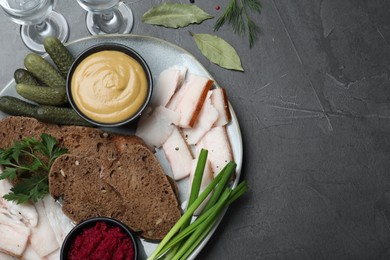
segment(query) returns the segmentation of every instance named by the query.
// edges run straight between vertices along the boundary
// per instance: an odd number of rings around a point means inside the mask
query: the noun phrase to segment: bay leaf
[[[233,70],[244,71],[243,67],[242,67],[240,58],[235,49],[231,45],[221,38],[214,35],[206,34],[196,34],[190,33],[195,41],[196,45],[204,56],[212,62],[224,68]]]
[[[198,6],[191,4],[165,3],[153,7],[145,13],[142,17],[142,22],[149,24],[162,26],[170,28],[174,28],[185,27],[191,24],[196,23],[200,23],[205,20],[213,18],[213,17],[201,9]]]

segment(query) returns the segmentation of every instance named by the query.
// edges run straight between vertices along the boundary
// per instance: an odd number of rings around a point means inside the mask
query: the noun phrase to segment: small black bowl
[[[115,127],[123,125],[129,123],[134,120],[138,118],[147,106],[151,98],[153,89],[153,81],[152,74],[148,65],[141,55],[131,48],[127,46],[121,44],[115,43],[99,43],[101,44],[94,45],[84,50],[81,54],[77,56],[75,60],[71,66],[68,73],[66,83],[66,89],[69,102],[75,111],[83,118],[90,123],[98,126],[105,127]],[[128,118],[122,121],[117,122],[113,123],[108,123],[98,122],[90,118],[83,113],[77,106],[74,101],[72,93],[71,86],[72,78],[77,67],[84,59],[93,54],[102,51],[111,51],[119,51],[129,56],[138,62],[141,66],[145,72],[148,86],[147,92],[147,96],[145,101],[138,111]]]
[[[124,224],[118,220],[112,218],[104,217],[94,217],[96,218],[91,218],[84,221],[75,226],[68,234],[65,238],[61,248],[60,256],[60,260],[67,260],[71,247],[76,237],[81,234],[84,229],[90,228],[95,226],[99,222],[104,222],[110,227],[119,227],[131,240],[133,244],[134,252],[134,259],[136,260],[138,257],[138,247],[135,239],[130,229]]]

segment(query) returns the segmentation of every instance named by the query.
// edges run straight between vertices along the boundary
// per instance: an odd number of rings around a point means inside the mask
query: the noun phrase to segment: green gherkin
[[[48,105],[58,106],[63,105],[67,103],[67,98],[66,89],[63,87],[50,87],[35,85],[30,85],[21,83],[16,85],[16,90],[18,94],[27,99],[35,102],[39,104]]]
[[[66,78],[69,70],[74,60],[74,58],[70,53],[66,47],[55,37],[51,36],[49,36],[44,39],[44,47],[46,51],[54,62],[64,78]]]
[[[37,110],[37,119],[43,122],[58,124],[63,125],[68,125],[89,126],[93,126],[93,125],[82,118],[80,117],[74,109],[66,107],[46,106],[40,106]]]
[[[27,70],[22,68],[19,68],[15,70],[14,75],[15,82],[18,84],[21,83],[23,83],[31,85],[39,85],[39,83],[35,77],[28,71]]]
[[[65,88],[66,82],[62,75],[56,70],[54,66],[44,59],[39,55],[34,53],[30,53],[26,55],[24,60],[24,64],[28,71],[32,73],[35,77],[49,87],[61,87]]]
[[[36,105],[27,102],[18,98],[10,96],[1,96],[0,99],[0,111],[2,111],[7,114],[15,116],[19,116],[36,117],[37,107]]]

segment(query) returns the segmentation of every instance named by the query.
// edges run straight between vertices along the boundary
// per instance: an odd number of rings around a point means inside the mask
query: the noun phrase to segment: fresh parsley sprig
[[[260,13],[261,9],[261,5],[259,0],[230,0],[230,1],[225,11],[221,17],[217,21],[214,26],[215,31],[219,30],[226,22],[232,25],[234,33],[236,33],[243,37],[248,29],[249,45],[251,49],[254,43],[257,39],[257,36],[260,31],[259,27],[252,19],[249,13],[249,11]]]
[[[48,175],[51,166],[54,160],[61,155],[67,152],[67,150],[58,146],[56,138],[44,133],[41,136],[41,141],[33,137],[28,137],[16,142],[10,147],[4,150],[0,150],[0,163],[4,168],[0,176],[0,180],[7,179],[11,181],[16,181],[16,183],[9,193],[3,197],[7,200],[14,201],[20,204],[24,203],[30,200],[34,202],[44,197],[49,192],[48,187]]]

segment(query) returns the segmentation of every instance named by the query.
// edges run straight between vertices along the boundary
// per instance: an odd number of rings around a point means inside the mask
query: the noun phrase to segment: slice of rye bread
[[[118,218],[124,214],[125,210],[125,206],[123,200],[117,192],[100,177],[102,171],[110,166],[110,162],[106,160],[102,160],[95,158],[84,157],[67,154],[57,157],[52,166],[49,175],[49,188],[51,195],[55,198],[63,197],[63,203],[62,210],[71,220],[77,223],[92,217],[102,216]]]
[[[5,149],[13,145],[14,142],[19,141],[26,137],[34,137],[39,138],[42,133],[53,133],[60,132],[60,127],[56,125],[48,124],[43,123],[33,118],[25,117],[10,116],[5,118],[0,121],[0,148]]]
[[[113,216],[127,225],[135,232],[139,232],[142,237],[152,240],[161,240],[181,216],[180,206],[175,191],[154,154],[143,145],[135,144],[130,146],[115,160],[111,162],[99,159],[68,155],[61,156],[55,161],[49,174],[49,191],[55,197],[64,197],[63,211],[73,220],[79,222],[87,218],[97,216]],[[103,185],[105,192],[100,190]],[[108,184],[108,188],[102,184]]]
[[[123,217],[123,221],[131,228],[136,231],[142,231],[142,237],[153,240],[159,240],[164,237],[181,216],[180,206],[178,201],[176,192],[169,179],[165,174],[154,154],[144,146],[135,144],[129,147],[118,159],[113,162],[112,166],[105,171],[103,171],[102,178],[120,194],[126,202],[126,213]]]
[[[149,167],[155,168],[158,173],[160,179],[167,179],[170,184],[170,188],[167,192],[171,205],[176,208],[171,218],[177,220],[180,215],[179,203],[177,186],[175,182],[165,175],[153,153],[147,147],[141,138],[131,135],[126,135],[112,134],[95,128],[75,126],[61,126],[53,124],[42,123],[33,118],[10,116],[0,120],[0,148],[4,149],[12,145],[14,141],[20,140],[25,137],[35,137],[39,138],[42,133],[50,134],[58,140],[59,145],[68,149],[68,153],[74,156],[89,157],[97,165],[103,165],[99,159],[105,161],[104,165],[108,165],[109,162],[121,157],[121,154],[134,154],[134,145],[140,146],[144,148],[137,148],[145,154],[148,154],[148,161],[153,162],[154,165]],[[147,238],[159,240],[158,235],[147,235],[145,231],[143,237]],[[108,212],[106,215],[112,216],[122,210],[117,204],[118,212]],[[85,199],[81,204],[88,205],[90,199]],[[155,232],[151,227],[147,231],[151,234]],[[92,183],[84,182],[86,187],[89,187]],[[164,218],[165,223],[169,223],[168,219]],[[119,160],[122,164],[124,160]],[[146,227],[143,223],[141,226]],[[54,192],[53,196],[57,196]],[[69,208],[68,212],[72,212]],[[95,208],[95,213],[98,212]],[[160,222],[160,220],[155,221]]]
[[[0,148],[5,149],[13,144],[14,141],[18,141],[26,137],[34,137],[39,138],[42,133],[47,133],[56,138],[61,146],[67,149],[69,154],[80,155],[90,157],[95,157],[112,160],[116,158],[119,152],[125,151],[128,146],[136,143],[145,145],[142,139],[134,135],[126,135],[112,134],[96,128],[76,126],[61,126],[53,124],[43,123],[33,118],[25,117],[10,116],[0,120]]]
[[[113,160],[118,156],[118,152],[115,144],[112,140],[112,135],[99,129],[95,128],[76,126],[62,126],[59,140],[61,140],[61,145],[68,149],[69,154],[84,156],[89,157],[96,157],[104,159]]]

